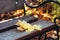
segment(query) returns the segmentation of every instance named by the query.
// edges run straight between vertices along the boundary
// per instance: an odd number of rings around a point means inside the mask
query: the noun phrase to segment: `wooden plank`
[[[40,31],[36,31],[28,33],[26,32],[20,32],[15,29],[17,28],[11,30],[1,33],[0,34],[0,39],[3,40],[13,40],[17,39],[18,40],[22,40],[26,38],[30,37],[37,34],[40,34]],[[50,25],[51,26],[55,24],[47,21],[41,20],[38,21],[31,24],[33,25],[34,24],[39,25],[43,26],[41,28],[44,30],[46,30],[46,28],[50,28]],[[41,31],[42,31],[42,30],[41,29]],[[33,35],[32,36],[32,34],[33,34]],[[48,26],[49,26],[49,27],[48,27]]]
[[[4,31],[8,29],[15,28],[13,25],[16,25],[14,24],[18,21],[16,20],[21,20],[21,21],[25,20],[26,22],[30,23],[34,21],[38,21],[36,20],[38,19],[32,16],[25,16],[23,17],[11,20],[4,22],[0,23],[0,32],[4,30]]]

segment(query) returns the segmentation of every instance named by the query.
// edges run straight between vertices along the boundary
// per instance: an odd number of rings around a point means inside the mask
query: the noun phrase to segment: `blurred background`
[[[60,6],[57,4],[53,2],[49,2],[40,7],[37,7],[37,8],[31,8],[29,7],[24,3],[24,0],[23,1],[22,0],[20,1],[18,0],[16,1],[16,4],[18,4],[18,5],[14,5],[14,6],[12,6],[14,2],[15,3],[14,0],[12,2],[11,4],[8,4],[6,5],[5,3],[5,5],[4,8],[2,7],[1,11],[0,11],[0,21],[4,20],[11,19],[11,18],[18,18],[24,16],[24,12],[26,15],[31,15],[38,18],[40,20],[41,19],[47,20],[53,22],[53,20],[56,16],[60,16],[60,12],[59,11],[60,10]],[[47,0],[36,0],[41,3]],[[6,9],[6,6],[8,7],[7,5],[9,5],[9,8]],[[29,0],[27,0],[29,4],[29,2],[31,2],[31,0],[30,1]],[[60,0],[56,0],[60,2]],[[2,2],[4,2],[3,0]],[[0,4],[1,6],[3,6]],[[7,2],[8,3],[9,1]],[[21,3],[21,2],[23,2]],[[24,9],[24,8],[26,8]],[[26,10],[24,11],[24,10]],[[7,0],[6,0],[7,1]],[[0,1],[1,2],[1,1]],[[36,3],[36,2],[35,2]],[[10,7],[11,7],[11,8]],[[5,12],[6,11],[6,12]]]

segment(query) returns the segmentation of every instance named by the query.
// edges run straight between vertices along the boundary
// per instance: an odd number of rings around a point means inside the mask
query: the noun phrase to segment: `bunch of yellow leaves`
[[[41,30],[41,26],[36,25],[32,25],[23,20],[24,21],[17,20],[19,21],[15,24],[20,27],[17,27],[17,29],[21,31],[31,32],[35,30]]]

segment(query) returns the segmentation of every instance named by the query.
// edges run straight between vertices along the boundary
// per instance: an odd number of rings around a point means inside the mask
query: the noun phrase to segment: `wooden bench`
[[[37,21],[33,23],[30,23],[33,25],[34,24],[43,26],[41,28],[43,29],[40,31],[34,31],[29,33],[25,32],[20,32],[16,30],[18,29],[15,28],[5,32],[1,33],[0,34],[0,40],[23,40],[33,37],[35,35],[36,35],[40,34],[46,30],[53,28],[55,24],[48,21],[42,20],[38,20],[40,21]],[[53,27],[52,28],[52,26],[53,26]]]

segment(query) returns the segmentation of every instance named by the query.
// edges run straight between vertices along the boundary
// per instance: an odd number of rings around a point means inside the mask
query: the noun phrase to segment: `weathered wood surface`
[[[21,39],[22,40],[23,37],[23,40],[26,36],[27,37],[31,36],[32,34],[33,32],[28,33],[26,32],[20,32],[15,29],[17,28],[11,30],[1,33],[0,34],[0,40],[14,40],[20,38],[21,38]],[[31,24],[33,25],[34,24],[43,26],[40,28],[44,29],[48,27],[49,26],[53,25],[55,24],[47,21],[41,20],[38,21]],[[36,33],[38,33],[37,31]],[[31,35],[29,35],[30,33]],[[28,34],[29,36],[27,36]],[[33,35],[34,35],[34,34],[33,33]],[[25,36],[25,37],[24,37],[24,36]]]
[[[12,25],[16,25],[15,24],[18,20],[22,20],[23,21],[24,20],[29,23],[34,22],[32,21],[37,21],[37,18],[36,18],[32,16],[25,16],[23,17],[11,20],[6,22],[0,23],[0,31],[4,30],[5,29],[13,28],[14,26]]]
[[[0,0],[0,13],[1,13],[10,12],[8,11],[19,9],[24,8],[24,0],[6,0]],[[16,1],[17,1],[17,5],[16,2]]]

